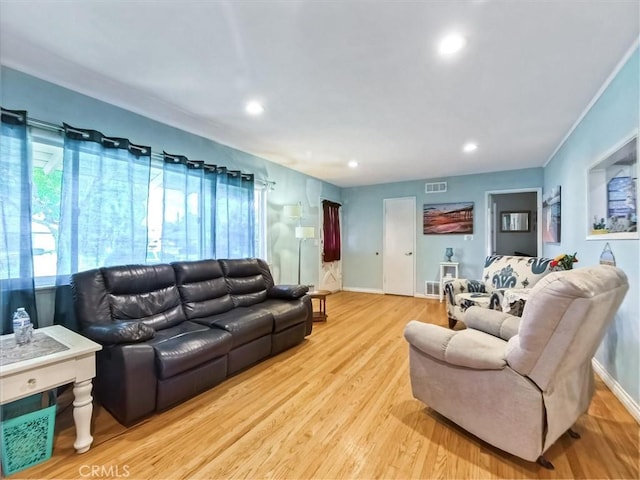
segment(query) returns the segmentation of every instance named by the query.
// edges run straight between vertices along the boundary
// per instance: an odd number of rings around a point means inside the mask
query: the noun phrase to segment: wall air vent
[[[432,298],[438,298],[439,296],[440,285],[439,282],[435,281],[426,281],[425,284],[425,296]]]
[[[447,191],[447,182],[434,182],[432,183],[426,183],[425,186],[425,193],[442,193]]]

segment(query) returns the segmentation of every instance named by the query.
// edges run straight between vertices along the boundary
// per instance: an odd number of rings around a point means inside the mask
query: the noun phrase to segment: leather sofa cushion
[[[217,260],[201,260],[203,261],[174,262],[172,266],[176,274],[177,283],[186,316],[189,320],[219,314],[231,310],[234,306],[221,266]]]
[[[143,322],[154,329],[159,330],[176,325],[186,320],[182,307],[173,269],[170,265],[128,265],[117,267],[109,267],[101,269],[109,298],[112,320],[117,321],[137,320]]]
[[[166,338],[161,341],[151,341],[155,352],[157,373],[160,379],[166,379],[182,373],[216,358],[224,356],[230,351],[232,344],[231,334],[223,330],[204,328],[204,330],[194,330]]]
[[[153,338],[149,340],[145,343],[153,345],[158,344],[171,338],[189,333],[206,331],[209,329],[205,326],[191,321],[186,321],[175,326],[156,332]]]
[[[205,281],[214,278],[218,278],[225,277],[221,266],[218,260],[212,259],[207,260],[175,262],[171,264],[175,272],[177,283],[180,285]]]
[[[302,298],[298,300],[285,300],[271,299],[264,302],[251,308],[258,309],[264,309],[272,314],[274,321],[274,332],[280,332],[294,325],[305,322],[307,317],[307,306]]]
[[[131,265],[108,267],[103,267],[101,270],[104,277],[104,283],[108,292],[113,295],[126,294],[146,293],[152,291],[175,285],[176,281],[175,275],[173,269],[170,265],[161,264],[159,265]]]
[[[255,259],[229,259],[219,261],[225,275],[227,286],[235,307],[247,307],[264,301],[267,297],[267,289],[272,285],[269,285],[263,274],[264,267]]]
[[[222,329],[230,333],[233,338],[233,348],[243,345],[260,337],[270,335],[273,330],[273,315],[267,310],[251,307],[238,307],[229,312],[206,319],[199,319],[198,322],[207,321],[210,326]]]

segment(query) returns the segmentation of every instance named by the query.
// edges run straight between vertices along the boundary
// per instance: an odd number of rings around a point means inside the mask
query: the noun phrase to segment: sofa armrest
[[[308,286],[304,285],[275,285],[267,290],[267,297],[277,299],[296,299],[301,297],[305,295],[308,291]]]
[[[414,321],[407,323],[404,333],[405,339],[415,348],[436,359],[453,365],[480,370],[501,370],[507,365],[506,358],[506,352],[507,342],[477,330],[467,329],[460,331],[453,331],[440,326]]]
[[[504,312],[473,306],[466,310],[465,315],[465,323],[468,328],[484,332],[504,340],[508,340],[517,335],[521,318]]]
[[[483,282],[476,280],[472,280],[461,278],[448,280],[444,284],[444,292],[450,305],[455,305],[455,299],[456,295],[466,292],[470,292],[485,293],[485,286]]]
[[[85,327],[82,331],[82,334],[95,341],[104,345],[142,342],[151,339],[155,334],[155,330],[151,327],[139,321],[127,321],[125,322],[116,322],[108,324],[96,324]]]
[[[108,345],[96,354],[96,366],[97,370],[95,381],[96,395],[103,406],[121,423],[128,426],[153,412],[156,408],[157,384],[155,369],[155,352],[153,346],[147,343],[131,343],[118,345]]]

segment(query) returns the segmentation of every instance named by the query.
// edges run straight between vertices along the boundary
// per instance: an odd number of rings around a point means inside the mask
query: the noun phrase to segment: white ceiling
[[[639,0],[475,1],[191,1],[44,1],[0,0],[0,60],[3,64],[194,133],[240,149],[343,187],[539,166],[544,164],[640,34],[640,4]],[[453,29],[465,34],[468,46],[454,58],[442,59],[435,50],[439,38]],[[265,113],[256,119],[243,113],[245,101],[256,98],[265,103]],[[474,139],[480,148],[471,155],[461,153],[463,143]],[[356,170],[345,166],[353,158],[361,164]]]

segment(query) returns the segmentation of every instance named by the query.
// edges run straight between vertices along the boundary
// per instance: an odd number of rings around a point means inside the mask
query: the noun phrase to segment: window
[[[34,270],[37,286],[50,286],[55,284],[57,260],[58,230],[60,219],[60,209],[63,155],[63,138],[59,133],[31,127],[31,154],[33,158],[32,219],[32,231]],[[188,217],[200,221],[199,198],[195,193],[182,191],[180,187],[166,188],[163,175],[163,161],[152,158],[149,192],[148,215],[146,219],[148,236],[147,257],[146,261],[151,264],[187,258],[183,256],[187,245],[181,245],[171,240],[172,235],[166,229],[176,228]],[[255,223],[255,255],[266,260],[267,240],[267,188],[257,182],[254,193]],[[165,200],[168,207],[163,221],[163,204]]]
[[[53,279],[56,273],[58,229],[60,217],[60,203],[62,172],[62,159],[63,155],[62,138],[57,134],[45,132],[34,133],[32,128],[31,145],[32,149],[33,165],[32,179],[33,183],[32,194],[32,246],[34,265],[34,274],[38,285],[55,283]]]

